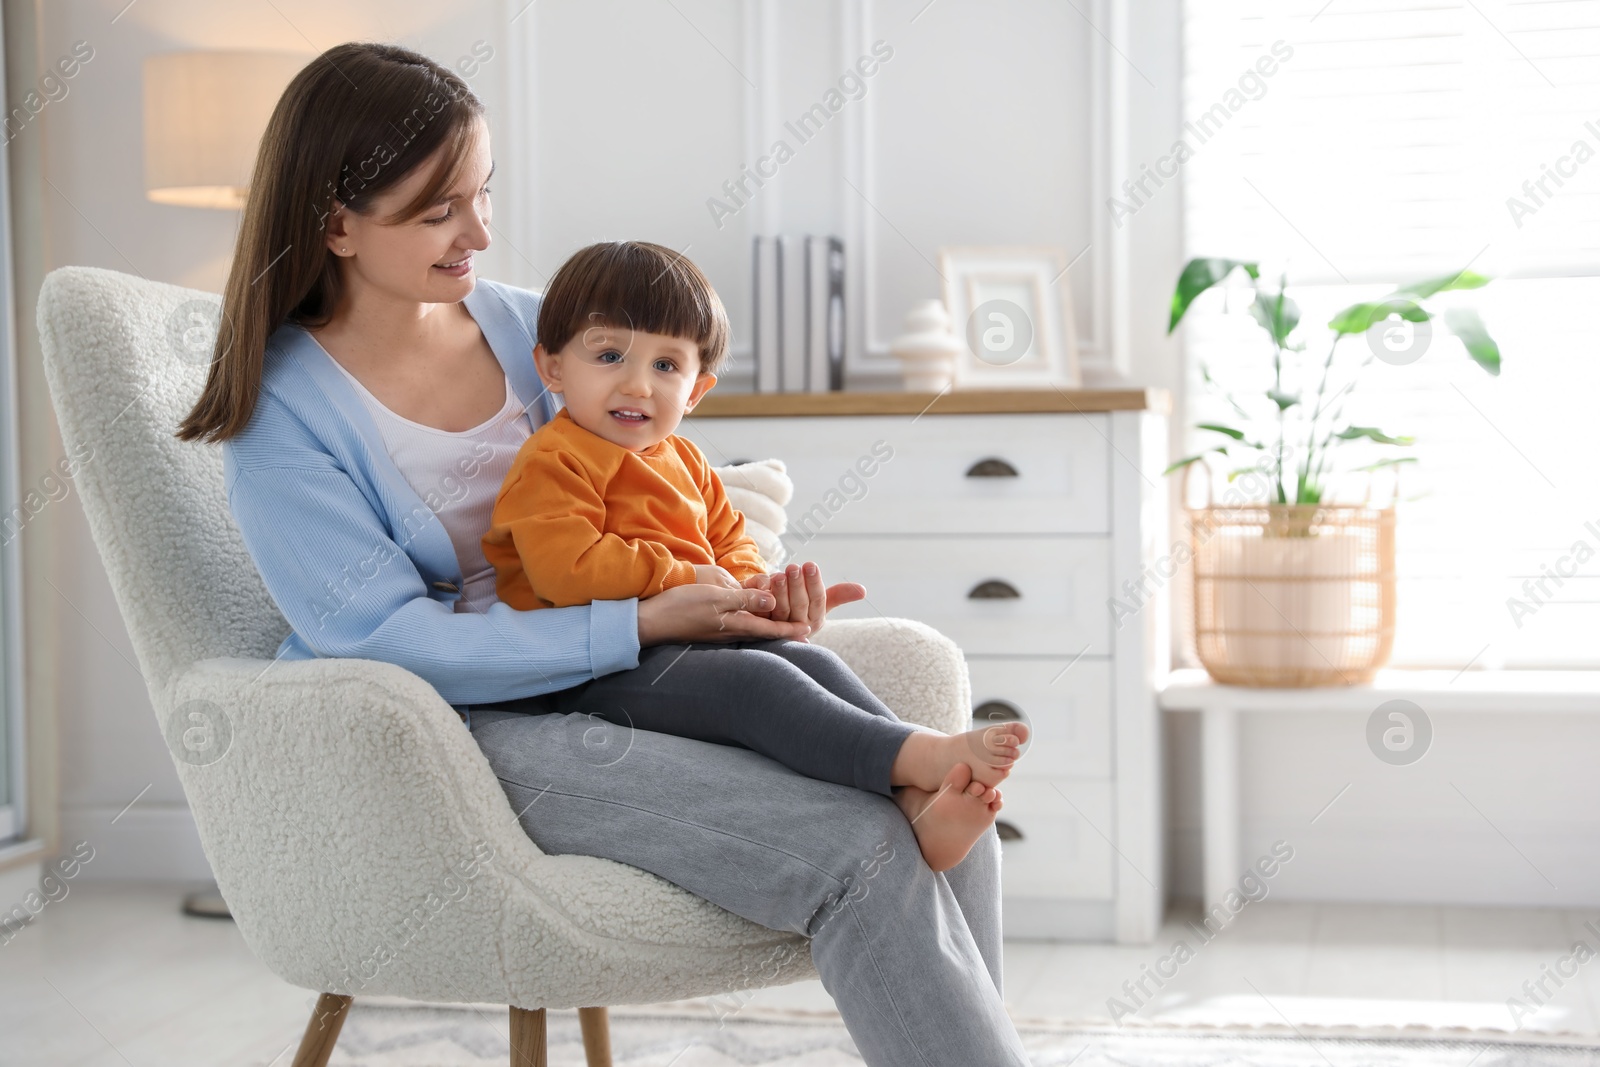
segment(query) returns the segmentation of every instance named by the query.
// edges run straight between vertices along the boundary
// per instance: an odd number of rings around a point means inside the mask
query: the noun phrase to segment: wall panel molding
[[[1128,148],[1128,0],[1089,0],[1080,7],[1090,60],[1082,73],[1087,129],[1088,189],[1070,207],[1090,237],[1086,248],[1065,248],[1079,278],[1074,316],[1081,367],[1091,385],[1132,377],[1128,337],[1128,248],[1126,231],[1115,226],[1104,204],[1126,177]],[[881,272],[886,269],[879,209],[892,219],[895,207],[879,200],[879,159],[884,102],[881,91],[871,88],[836,114],[841,136],[833,176],[836,232],[845,240],[847,261],[847,375],[852,383],[898,381],[899,371],[888,345],[900,329],[902,309],[880,307]],[[731,0],[743,24],[742,40],[734,55],[742,69],[743,163],[752,164],[785,134],[783,73],[795,64],[845,71],[885,29],[875,22],[876,0],[836,0],[837,35],[825,60],[818,51],[823,45],[791,42],[781,31],[779,0]],[[503,237],[512,248],[510,277],[531,288],[544,284],[531,265],[544,251],[539,219],[550,206],[542,202],[537,170],[542,151],[561,151],[563,146],[538,143],[548,124],[543,108],[560,104],[540,97],[537,66],[540,8],[536,4],[512,21],[501,84],[496,142],[507,142],[523,177],[499,197],[506,207]],[[741,225],[746,243],[756,233],[781,233],[792,228],[781,181],[769,182],[730,225]],[[742,388],[751,371],[749,338],[736,333],[730,383]],[[502,0],[507,19],[522,10],[527,0]],[[747,307],[734,309],[737,319],[748,319]]]
[[[1089,17],[1090,62],[1087,91],[1091,137],[1089,146],[1090,190],[1082,208],[1087,215],[1092,240],[1086,249],[1065,249],[1069,259],[1081,254],[1072,271],[1091,270],[1090,307],[1075,307],[1080,365],[1090,383],[1131,378],[1132,367],[1128,339],[1128,245],[1125,231],[1115,226],[1104,204],[1126,177],[1128,149],[1128,0],[1093,0]],[[876,96],[869,91],[857,107],[844,113],[846,145],[839,192],[849,275],[849,369],[854,373],[898,374],[898,366],[889,352],[889,343],[900,328],[899,316],[878,307],[872,283],[880,264],[876,240],[875,127],[879,118]],[[839,54],[841,66],[869,49],[875,37],[871,0],[840,0],[842,33]]]

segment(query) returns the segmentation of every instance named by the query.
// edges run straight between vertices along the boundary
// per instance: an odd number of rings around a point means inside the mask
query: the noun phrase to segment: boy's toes
[[[978,735],[974,739],[977,743],[976,750],[985,762],[991,765],[1001,765],[1006,761],[1013,760],[1021,754],[1021,747],[1012,735],[1002,732],[997,727]]]
[[[1010,723],[1002,730],[998,730],[988,738],[991,749],[997,753],[1015,758],[1019,756],[1026,743],[1028,735],[1026,727],[1019,723]]]

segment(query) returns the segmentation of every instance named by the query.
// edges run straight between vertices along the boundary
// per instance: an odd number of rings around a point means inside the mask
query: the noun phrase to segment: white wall
[[[47,61],[87,39],[97,55],[25,136],[44,139],[46,265],[92,264],[213,290],[220,287],[234,234],[235,216],[152,205],[142,196],[139,73],[144,55],[172,49],[254,47],[316,51],[346,39],[398,40],[451,65],[485,41],[496,53],[471,80],[489,105],[496,138],[495,244],[482,258],[484,275],[536,287],[571,249],[594,239],[631,235],[686,249],[720,287],[741,335],[746,331],[749,233],[837,231],[850,241],[860,287],[852,385],[886,384],[885,364],[868,350],[887,342],[913,299],[939,295],[940,278],[928,263],[944,243],[1097,244],[1070,279],[1083,340],[1105,339],[1113,325],[1103,283],[1109,242],[1125,238],[1129,253],[1126,332],[1133,381],[1181,391],[1178,348],[1164,336],[1167,295],[1180,267],[1181,189],[1170,183],[1117,234],[1091,192],[1097,110],[1105,101],[1090,58],[1100,34],[1075,9],[1103,18],[1102,7],[1041,0],[994,5],[972,0],[725,0],[541,0],[518,16],[525,0],[440,5],[409,0],[270,4],[143,0],[81,0],[44,6],[40,53]],[[1554,882],[1592,901],[1598,880],[1582,859],[1600,797],[1578,758],[1600,741],[1592,725],[1482,717],[1441,734],[1433,763],[1394,769],[1372,760],[1350,722],[1313,716],[1243,722],[1244,850],[1251,857],[1285,836],[1299,851],[1274,890],[1284,898],[1550,902],[1551,890],[1506,847],[1500,831],[1519,843]],[[90,876],[207,876],[186,809],[80,510],[71,497],[59,507],[59,639],[71,662],[60,671],[63,841],[91,838],[99,851]],[[1179,0],[1129,0],[1125,67],[1128,167],[1165,154],[1180,124]],[[716,226],[704,202],[769,146],[783,122],[809,107],[876,38],[895,50],[854,100],[737,215]],[[1198,895],[1197,732],[1178,718],[1168,728],[1169,885],[1179,895]],[[1347,780],[1354,786],[1314,827],[1307,822]],[[1499,831],[1459,800],[1454,781],[1486,809]],[[115,827],[109,820],[144,791]]]

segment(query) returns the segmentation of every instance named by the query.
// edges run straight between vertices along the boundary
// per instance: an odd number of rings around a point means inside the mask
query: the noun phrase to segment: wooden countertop
[[[1072,390],[1045,388],[1009,390],[991,389],[952,390],[944,393],[897,391],[858,391],[761,394],[711,391],[688,417],[844,415],[1018,413],[1092,413],[1118,411],[1149,411],[1160,414],[1171,413],[1171,395],[1163,389],[1092,389]]]

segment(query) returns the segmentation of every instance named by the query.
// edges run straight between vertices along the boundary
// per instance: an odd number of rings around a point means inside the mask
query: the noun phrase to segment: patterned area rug
[[[1369,1035],[1286,1029],[1281,1032],[1134,1027],[1118,1030],[1018,1019],[1018,1027],[1034,1067],[1600,1067],[1600,1047],[1524,1042],[1493,1034]],[[611,1009],[614,1067],[861,1067],[862,1061],[837,1016],[749,1007],[720,1019],[701,1003],[680,1010],[622,1007]],[[509,1062],[508,1023],[505,1008],[421,1005],[360,999],[352,1007],[329,1067],[504,1067]],[[576,1011],[552,1011],[546,1016],[551,1067],[578,1067],[584,1060]],[[272,1067],[281,1067],[293,1057],[292,1047]]]

